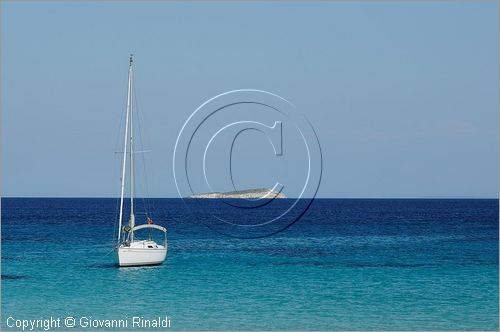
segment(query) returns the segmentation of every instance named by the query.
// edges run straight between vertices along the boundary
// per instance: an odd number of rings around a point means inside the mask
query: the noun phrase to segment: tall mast
[[[118,233],[118,243],[120,242],[122,229],[123,217],[123,206],[124,196],[125,182],[126,162],[127,150],[128,136],[129,118],[131,111],[131,86],[132,80],[131,82],[132,76],[132,55],[130,58],[128,76],[127,106],[126,114],[126,118],[124,140],[123,158],[122,167],[121,186],[120,205],[119,224]]]
[[[133,87],[132,82],[132,64],[133,60],[131,54],[130,58],[130,62],[129,66],[130,70],[130,87],[129,91],[130,111],[130,154],[130,228],[131,226],[130,235],[130,239],[132,242],[134,235],[133,230],[132,230],[135,225],[134,206],[134,159],[133,136],[133,108],[132,97],[133,93],[132,91]]]

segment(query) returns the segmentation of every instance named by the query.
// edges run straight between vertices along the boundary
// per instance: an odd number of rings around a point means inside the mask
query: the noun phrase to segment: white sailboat
[[[155,265],[160,264],[165,260],[167,252],[167,247],[166,228],[153,223],[148,216],[147,223],[139,225],[135,225],[134,202],[134,178],[135,174],[134,163],[134,129],[133,120],[132,91],[132,66],[133,60],[131,54],[129,62],[127,102],[122,166],[121,175],[121,188],[119,218],[119,222],[116,251],[117,257],[117,262],[119,266],[132,266]],[[129,156],[130,192],[130,212],[128,224],[124,225],[124,205],[125,183],[127,160]],[[163,244],[156,243],[151,237],[151,231],[148,239],[140,239],[135,236],[135,232],[144,229],[157,230],[163,233]]]

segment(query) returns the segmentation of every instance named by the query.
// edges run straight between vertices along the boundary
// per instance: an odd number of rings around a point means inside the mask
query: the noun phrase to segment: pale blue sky
[[[135,53],[137,97],[152,154],[148,155],[149,194],[158,197],[177,197],[172,174],[172,153],[177,135],[187,117],[204,101],[222,92],[240,88],[254,88],[274,92],[292,101],[314,126],[323,150],[323,177],[318,197],[498,197],[498,101],[498,4],[494,1],[397,2],[235,3],[112,2],[46,3],[2,1],[1,77],[2,81],[2,188],[3,196],[115,196],[119,193],[115,149],[125,95],[128,53]],[[267,171],[257,165],[274,160],[259,149],[248,148],[237,164],[243,188],[269,183],[280,172],[294,175],[294,165]]]

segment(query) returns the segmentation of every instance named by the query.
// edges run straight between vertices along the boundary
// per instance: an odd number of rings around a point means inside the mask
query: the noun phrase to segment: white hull
[[[134,266],[157,265],[163,263],[166,257],[167,253],[167,248],[150,241],[138,241],[133,243],[129,246],[121,245],[120,246],[117,251],[118,265],[123,267],[128,266]],[[154,248],[149,248],[147,247],[153,243]]]

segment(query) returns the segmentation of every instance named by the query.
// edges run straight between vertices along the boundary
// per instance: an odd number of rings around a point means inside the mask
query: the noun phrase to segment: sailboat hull
[[[122,267],[131,266],[138,266],[155,265],[162,264],[165,260],[167,253],[167,248],[159,245],[156,246],[156,248],[140,247],[136,246],[127,246],[121,245],[117,251],[117,255],[118,265]]]

